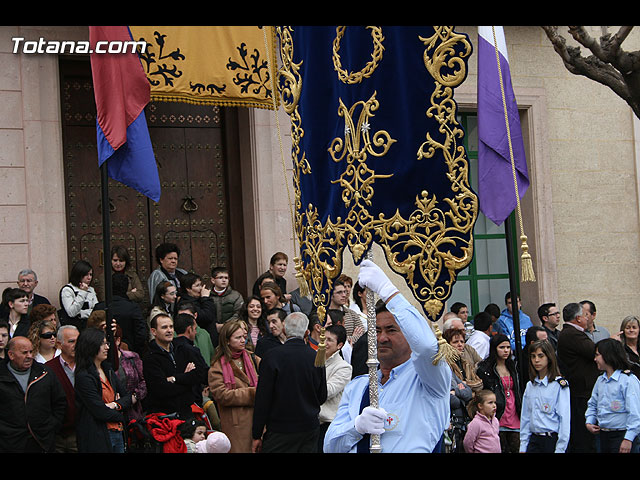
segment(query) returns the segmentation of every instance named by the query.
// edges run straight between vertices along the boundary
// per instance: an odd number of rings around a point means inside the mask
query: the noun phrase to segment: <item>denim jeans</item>
[[[123,432],[114,430],[109,430],[109,435],[111,442],[113,453],[124,453],[125,451],[124,439]]]

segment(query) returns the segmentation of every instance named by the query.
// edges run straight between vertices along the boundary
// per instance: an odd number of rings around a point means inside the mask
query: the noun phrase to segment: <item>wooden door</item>
[[[239,184],[239,163],[235,157],[237,146],[228,144],[229,132],[225,131],[224,119],[235,115],[218,107],[152,102],[146,108],[146,116],[159,170],[162,192],[160,201],[156,203],[119,182],[109,180],[111,246],[118,244],[128,247],[134,267],[145,284],[150,272],[158,266],[153,256],[156,246],[163,242],[174,242],[181,248],[180,266],[201,275],[208,280],[213,266],[226,266],[238,285],[247,284],[243,251],[241,190],[227,186]],[[94,276],[101,279],[105,260],[102,249],[101,187],[96,144],[95,105],[89,60],[73,59],[60,61],[61,101],[69,268],[80,259],[88,260],[94,268]],[[229,129],[237,128],[236,122],[229,122]],[[232,237],[238,240],[231,249]]]
[[[150,202],[151,221],[150,234],[152,248],[163,242],[176,243],[181,248],[180,264],[182,268],[199,273],[208,280],[210,276],[211,266],[228,266],[228,248],[227,193],[220,123],[220,115],[211,107],[194,107],[200,113],[195,115],[186,112],[195,110],[190,104],[152,104],[149,117],[150,132],[159,169],[162,194],[160,203]],[[170,109],[172,113],[165,113],[164,109]],[[179,113],[179,106],[185,113]]]

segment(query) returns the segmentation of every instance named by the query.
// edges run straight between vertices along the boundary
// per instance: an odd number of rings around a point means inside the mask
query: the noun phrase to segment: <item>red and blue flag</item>
[[[106,162],[109,177],[134,189],[156,202],[160,199],[161,190],[158,169],[150,138],[144,110],[150,99],[150,86],[137,52],[128,50],[122,53],[96,53],[95,47],[98,42],[131,42],[132,38],[129,28],[125,26],[90,26],[91,64],[97,113],[97,145],[99,166]]]

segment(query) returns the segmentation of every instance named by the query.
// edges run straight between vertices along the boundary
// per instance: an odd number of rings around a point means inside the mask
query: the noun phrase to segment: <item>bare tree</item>
[[[616,33],[612,35],[607,31],[607,27],[601,27],[602,35],[597,40],[591,36],[583,26],[569,26],[568,31],[571,36],[580,46],[568,46],[567,39],[558,32],[558,26],[541,26],[547,36],[562,59],[566,67],[571,73],[584,76],[609,87],[631,107],[636,116],[640,119],[640,51],[628,52],[623,50],[622,45],[634,26],[621,26]],[[581,46],[585,48],[591,53],[587,56],[582,56]]]

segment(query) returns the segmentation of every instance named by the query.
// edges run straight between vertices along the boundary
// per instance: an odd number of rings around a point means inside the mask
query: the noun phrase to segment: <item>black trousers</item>
[[[627,430],[605,431],[601,430],[596,436],[598,440],[597,445],[598,449],[598,453],[618,453],[619,451],[620,445],[623,440]],[[639,451],[640,436],[634,439],[632,443],[631,453],[638,453]]]
[[[499,435],[502,453],[518,453],[520,445],[519,431],[514,431],[500,430]]]
[[[571,430],[567,453],[596,453],[594,436],[588,431],[585,425],[585,414],[587,407],[588,398],[582,397],[574,397],[570,397],[571,414],[571,418],[570,422]]]
[[[529,453],[554,453],[556,444],[558,439],[558,434],[554,432],[549,435],[540,435],[532,434],[529,439],[526,452]]]
[[[330,422],[320,423],[318,438],[318,448],[317,452],[320,453],[324,453],[323,450],[323,445],[325,436],[328,429],[330,425]]]
[[[282,433],[266,431],[263,437],[262,450],[263,453],[318,453],[318,441],[319,429],[317,428],[310,431],[291,433]]]

